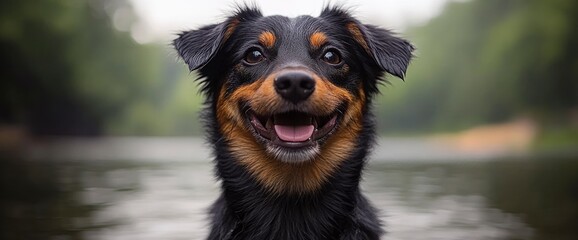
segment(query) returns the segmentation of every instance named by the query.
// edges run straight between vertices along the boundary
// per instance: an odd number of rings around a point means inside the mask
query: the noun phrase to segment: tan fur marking
[[[227,28],[224,35],[224,39],[223,42],[227,41],[234,32],[237,26],[240,22],[238,19],[232,19],[227,26]]]
[[[275,45],[276,39],[275,35],[272,32],[268,31],[264,31],[266,32],[262,32],[259,36],[259,41],[263,46],[267,48],[271,48]]]
[[[300,163],[286,163],[275,159],[266,153],[265,146],[256,142],[255,138],[247,128],[238,106],[240,101],[247,101],[255,112],[267,114],[281,104],[281,99],[276,93],[273,86],[273,80],[276,73],[267,78],[259,80],[251,84],[241,87],[225,98],[226,85],[221,89],[220,96],[217,102],[217,119],[221,127],[220,130],[230,145],[232,153],[260,184],[275,193],[305,193],[314,191],[323,185],[340,164],[350,156],[362,126],[362,110],[365,103],[364,93],[360,89],[360,96],[357,97],[325,80],[315,76],[316,82],[316,89],[310,98],[311,108],[321,114],[329,114],[344,101],[349,103],[342,120],[335,132],[321,147],[319,155],[313,160]]]
[[[327,36],[325,33],[321,32],[314,32],[310,37],[310,42],[311,46],[315,49],[319,48],[324,45],[327,41]]]
[[[358,26],[354,23],[349,23],[345,26],[352,35],[355,41],[357,41],[371,56],[372,54],[368,45],[361,31]]]

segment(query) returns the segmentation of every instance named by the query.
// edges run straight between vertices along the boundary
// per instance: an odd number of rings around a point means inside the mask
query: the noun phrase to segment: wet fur
[[[377,86],[385,72],[403,78],[412,55],[413,48],[411,44],[378,27],[362,24],[341,7],[326,7],[317,19],[309,16],[290,19],[280,16],[263,17],[256,7],[241,7],[223,22],[181,33],[174,42],[176,50],[191,70],[199,70],[203,85],[203,92],[207,98],[203,117],[215,158],[216,174],[221,181],[222,193],[210,210],[212,228],[208,239],[292,239],[378,239],[383,233],[376,211],[360,192],[359,183],[368,153],[373,143],[375,133],[374,120],[371,110],[372,97],[378,92]],[[245,43],[260,38],[249,34],[254,28],[264,31],[275,30],[271,33],[261,34],[260,41],[267,48],[274,48],[277,40],[292,38],[284,34],[284,30],[315,33],[318,28],[324,32],[303,40],[310,39],[313,48],[319,47],[331,38],[336,40],[347,66],[338,71],[313,63],[306,65],[319,75],[319,80],[341,91],[336,98],[347,103],[343,119],[347,126],[339,125],[334,134],[322,142],[321,156],[303,163],[283,163],[269,156],[259,142],[254,139],[243,120],[236,101],[249,98],[255,90],[249,86],[267,78],[275,66],[246,68],[238,64],[246,50]],[[311,99],[313,106],[329,106],[321,100]],[[312,59],[296,55],[295,59],[302,59],[305,64]],[[303,43],[294,43],[294,49],[307,45]],[[264,94],[274,100],[274,93]]]

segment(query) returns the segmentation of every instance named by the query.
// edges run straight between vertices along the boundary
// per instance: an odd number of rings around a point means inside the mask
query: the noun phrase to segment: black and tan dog
[[[375,210],[360,192],[359,183],[369,149],[374,138],[374,121],[370,111],[373,97],[378,91],[377,84],[386,72],[402,78],[414,51],[411,44],[378,27],[362,24],[341,7],[326,7],[319,17],[303,16],[292,18],[277,16],[264,17],[256,7],[241,7],[224,22],[181,33],[174,42],[174,46],[191,70],[199,70],[207,99],[204,119],[215,156],[216,172],[221,181],[222,194],[211,209],[212,229],[208,239],[291,239],[378,239],[383,232]]]

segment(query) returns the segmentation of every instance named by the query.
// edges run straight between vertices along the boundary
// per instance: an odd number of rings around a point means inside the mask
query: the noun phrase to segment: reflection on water
[[[169,159],[154,161],[117,160],[99,161],[46,160],[22,161],[3,159],[1,163],[2,219],[0,232],[2,239],[166,239],[202,239],[208,231],[205,210],[218,195],[218,185],[214,180],[212,167],[209,161],[173,161]],[[386,239],[438,239],[442,240],[483,239],[532,239],[549,240],[578,239],[578,159],[546,159],[461,162],[402,162],[380,161],[377,156],[366,173],[363,188],[371,200],[382,210],[381,217],[386,222],[388,233]]]
[[[487,197],[487,175],[479,171],[478,165],[473,169],[467,164],[455,164],[381,164],[373,167],[368,176],[365,188],[369,196],[380,208],[385,210],[384,218],[388,225],[388,229],[391,233],[388,239],[440,239],[531,239],[532,231],[518,216],[490,206]]]

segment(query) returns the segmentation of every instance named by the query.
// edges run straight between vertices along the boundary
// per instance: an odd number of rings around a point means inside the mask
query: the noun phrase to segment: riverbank
[[[484,125],[453,133],[435,134],[405,137],[392,137],[382,136],[378,138],[372,156],[377,161],[452,161],[465,160],[469,161],[505,158],[513,158],[548,155],[561,155],[578,156],[578,129],[563,127],[553,130],[551,128],[543,129],[535,122],[526,118],[521,118],[510,122],[499,124]],[[0,128],[0,152],[7,151],[21,155],[24,159],[93,160],[100,161],[112,159],[147,161],[165,160],[180,161],[207,161],[211,159],[210,148],[201,137],[50,137],[36,138],[32,137],[23,129],[16,127]]]

